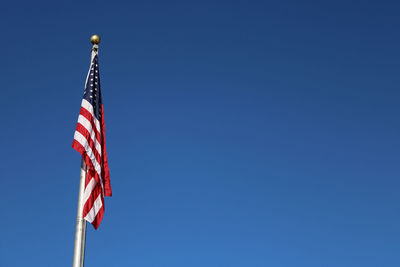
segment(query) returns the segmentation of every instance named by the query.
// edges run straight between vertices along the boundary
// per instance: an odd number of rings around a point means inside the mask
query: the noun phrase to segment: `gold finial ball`
[[[90,39],[91,43],[94,45],[96,44],[97,46],[100,42],[100,40],[101,40],[99,35],[95,34],[96,35],[92,35]]]

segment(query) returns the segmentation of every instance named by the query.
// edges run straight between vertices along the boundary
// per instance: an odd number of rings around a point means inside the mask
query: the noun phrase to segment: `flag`
[[[80,111],[72,145],[73,148],[80,153],[87,167],[86,169],[87,173],[85,182],[84,197],[83,218],[94,226],[95,230],[98,228],[102,220],[104,212],[104,196],[111,196],[112,192],[110,183],[109,168],[107,158],[105,139],[105,134],[104,111],[102,102],[98,61],[97,49],[92,49],[92,59],[86,83]]]

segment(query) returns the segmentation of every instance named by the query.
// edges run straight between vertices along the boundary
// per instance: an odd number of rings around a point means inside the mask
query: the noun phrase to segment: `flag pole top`
[[[101,39],[99,35],[95,34],[91,36],[90,40],[93,45],[97,45],[99,44]]]

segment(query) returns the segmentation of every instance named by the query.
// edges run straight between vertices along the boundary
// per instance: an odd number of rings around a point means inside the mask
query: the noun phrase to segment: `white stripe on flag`
[[[82,102],[81,107],[85,108],[85,109],[91,113],[96,126],[97,131],[101,134],[100,127],[100,123],[94,115],[94,113],[93,106],[85,99],[83,99]]]
[[[100,165],[97,161],[91,148],[87,140],[80,132],[76,131],[75,132],[74,139],[80,143],[84,148],[87,154],[91,160],[94,167],[99,176],[100,178],[101,176],[101,169]]]
[[[85,219],[91,223],[93,222],[96,216],[103,204],[102,203],[101,198],[101,194],[99,194],[99,195],[95,201],[92,208],[88,213],[85,218]]]
[[[93,178],[92,178],[86,187],[84,191],[84,202],[85,204],[88,199],[89,199],[90,195],[92,192],[94,188],[97,183],[95,179]]]
[[[81,115],[79,115],[78,118],[78,123],[79,123],[90,133],[91,137],[95,145],[95,147],[99,155],[101,156],[102,152],[101,151],[101,146],[97,140],[96,138],[96,134],[92,127],[91,123],[87,119],[87,118]]]

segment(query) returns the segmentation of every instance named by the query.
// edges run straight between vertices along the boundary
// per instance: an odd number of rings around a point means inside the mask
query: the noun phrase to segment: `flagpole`
[[[81,161],[80,186],[79,185],[78,205],[77,210],[76,227],[74,245],[73,263],[71,267],[83,267],[84,265],[85,248],[86,232],[86,221],[83,217],[84,198],[85,182],[86,184],[87,167],[83,159]],[[91,53],[91,63],[94,57],[97,53],[98,47],[99,42],[100,44],[100,37],[97,35],[93,35],[91,38],[91,42],[93,45]],[[86,85],[88,79],[89,73],[88,74],[85,85]]]
[[[81,164],[80,183],[78,201],[77,213],[76,226],[74,246],[73,262],[72,267],[83,267],[84,265],[85,244],[86,234],[86,221],[83,217],[83,212],[84,200],[83,198],[86,178],[87,170],[87,166],[82,158]]]

